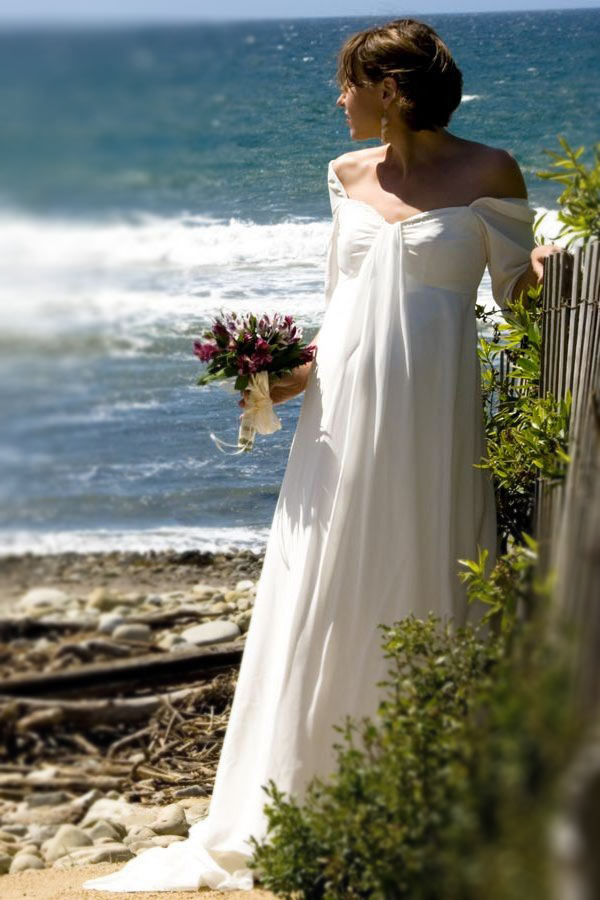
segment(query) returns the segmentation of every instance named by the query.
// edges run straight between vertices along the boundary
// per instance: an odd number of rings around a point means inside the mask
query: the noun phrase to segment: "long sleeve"
[[[330,235],[327,248],[325,270],[324,297],[325,305],[328,305],[337,284],[339,271],[338,264],[337,244],[338,236],[338,218],[334,213]]]
[[[535,245],[533,231],[534,211],[530,208],[526,199],[516,198],[490,198],[486,197],[475,200],[471,207],[478,217],[482,227],[486,244],[487,260],[491,281],[493,299],[503,311],[506,307],[506,300],[511,298],[516,282],[529,266],[531,251]]]
[[[327,248],[325,270],[324,297],[325,305],[329,304],[332,295],[337,285],[339,272],[337,246],[339,231],[337,210],[342,199],[347,196],[342,185],[333,168],[332,161],[329,161],[327,172],[327,183],[332,214],[332,225]]]

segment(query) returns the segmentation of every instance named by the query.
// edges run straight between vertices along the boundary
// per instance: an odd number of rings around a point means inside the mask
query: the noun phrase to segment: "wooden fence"
[[[546,263],[542,302],[542,352],[540,396],[550,393],[557,399],[564,399],[569,391],[572,399],[569,433],[569,451],[571,458],[566,480],[561,479],[554,483],[540,478],[536,487],[535,506],[535,533],[540,543],[540,574],[556,567],[560,550],[561,568],[565,566],[564,549],[567,536],[564,518],[565,497],[568,483],[571,491],[575,482],[579,483],[591,464],[588,430],[594,427],[594,399],[597,389],[595,378],[600,350],[600,241],[591,241],[585,250],[579,246],[572,254],[566,252],[549,257]],[[578,554],[578,543],[569,540],[570,554]]]
[[[559,486],[540,485],[536,523],[544,539],[544,553],[539,565],[556,576],[551,598],[554,628],[567,628],[572,635],[573,706],[588,726],[588,733],[564,780],[559,829],[570,836],[570,851],[561,841],[555,846],[556,899],[587,900],[600,896],[600,867],[597,850],[600,833],[600,617],[600,242],[589,243],[585,254],[578,248],[572,257],[572,274],[564,254],[551,258],[544,298],[549,311],[544,316],[542,334],[543,360],[541,389],[563,397],[568,388],[573,395],[569,434],[570,461],[564,482]]]
[[[582,548],[583,535],[579,530],[583,521],[574,522],[567,510],[567,493],[569,509],[574,503],[572,495],[585,482],[589,497],[592,486],[588,482],[598,475],[594,462],[593,438],[597,433],[600,414],[600,396],[598,384],[598,371],[600,352],[600,240],[588,242],[587,248],[577,247],[573,253],[565,251],[546,258],[542,293],[540,397],[551,394],[557,399],[566,399],[568,391],[572,395],[569,428],[569,451],[571,459],[566,478],[538,478],[535,488],[533,523],[533,532],[539,543],[539,575],[544,576],[560,562],[560,572],[566,568],[567,558],[574,559]],[[501,351],[498,363],[499,379],[507,396],[516,396],[524,386],[513,376],[509,357]],[[560,606],[567,609],[567,582],[562,579]],[[579,541],[574,539],[575,532],[581,536]],[[600,643],[598,653],[600,674]],[[600,588],[597,594],[600,608]]]
[[[578,247],[572,255],[563,253],[550,257],[547,263],[543,293],[541,395],[551,392],[560,399],[570,390],[572,397],[569,434],[569,453],[571,458],[565,479],[555,486],[540,480],[536,498],[536,533],[540,542],[540,570],[543,574],[552,570],[556,578],[553,593],[553,605],[558,618],[573,627],[577,641],[575,664],[576,702],[592,714],[600,709],[600,241],[589,242],[585,252]]]
[[[592,900],[600,895],[600,865],[596,852],[600,835],[600,241],[589,242],[587,248],[553,255],[546,259],[542,295],[540,395],[564,399],[569,391],[572,398],[569,426],[569,461],[565,477],[554,482],[541,478],[537,481],[534,505],[534,532],[539,543],[538,576],[552,576],[550,628],[565,629],[573,636],[572,657],[572,705],[589,727],[589,733],[564,779],[559,828],[562,835],[569,834],[569,841],[558,841],[554,850],[555,877],[554,900]]]

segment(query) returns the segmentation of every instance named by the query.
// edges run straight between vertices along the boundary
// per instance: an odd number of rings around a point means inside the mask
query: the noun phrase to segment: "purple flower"
[[[221,321],[216,320],[212,327],[212,331],[216,339],[219,340],[220,338],[225,340],[225,343],[229,338],[229,331]]]
[[[258,366],[254,358],[246,354],[242,354],[237,356],[238,369],[238,373],[242,375],[252,374],[258,371]]]
[[[219,347],[213,343],[208,342],[194,341],[194,354],[203,362],[208,362],[216,355],[220,352]]]
[[[256,342],[255,353],[256,356],[263,357],[270,354],[270,346],[268,342],[262,338],[258,337]]]

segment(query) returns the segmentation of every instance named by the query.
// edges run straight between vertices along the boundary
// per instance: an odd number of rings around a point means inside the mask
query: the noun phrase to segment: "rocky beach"
[[[0,841],[0,894],[4,897],[92,897],[79,887],[83,881],[150,848],[186,839],[190,826],[206,815],[263,559],[262,555],[247,550],[227,553],[184,552],[35,555],[4,557],[0,562]],[[44,872],[52,869],[52,893]]]

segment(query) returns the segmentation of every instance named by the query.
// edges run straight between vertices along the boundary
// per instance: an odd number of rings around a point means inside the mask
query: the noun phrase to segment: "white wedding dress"
[[[496,510],[490,473],[474,467],[486,450],[474,308],[478,286],[488,263],[495,301],[502,307],[517,278],[528,267],[534,215],[525,199],[481,197],[468,205],[433,209],[390,224],[370,205],[348,197],[330,162],[327,176],[334,221],[327,256],[324,315],[316,360],[307,385],[273,520],[208,816],[191,827],[188,839],[168,847],[147,849],[110,875],[84,882],[83,888],[111,891],[251,890],[254,876],[245,863],[252,853],[247,836],[264,839],[266,831],[264,786],[271,777],[280,789],[301,799],[312,775],[326,776],[334,767],[333,743],[341,737],[332,727],[347,715],[374,715],[382,693],[376,682],[388,676],[377,623],[390,624],[411,613],[423,618],[431,611],[462,623],[470,616],[457,558],[476,558],[478,545],[490,549],[490,566],[496,557]]]

